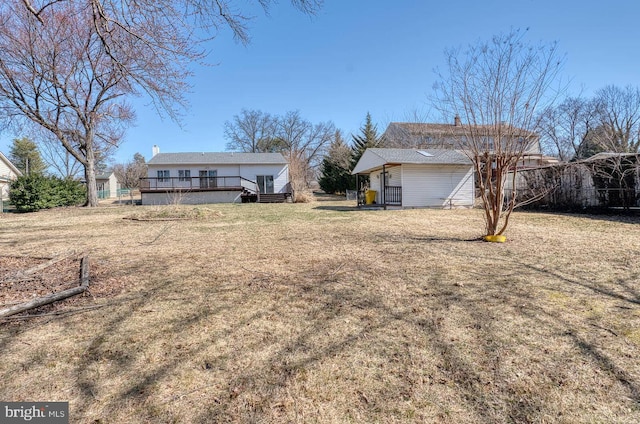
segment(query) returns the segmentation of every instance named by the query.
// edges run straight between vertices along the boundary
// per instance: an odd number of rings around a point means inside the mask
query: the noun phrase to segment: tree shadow
[[[358,207],[354,205],[355,206],[329,205],[324,205],[320,206],[314,206],[313,209],[316,210],[332,211],[341,212],[355,212],[361,211],[365,210]]]

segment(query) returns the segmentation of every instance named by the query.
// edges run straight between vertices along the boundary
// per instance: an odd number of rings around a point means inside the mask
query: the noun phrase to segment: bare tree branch
[[[507,34],[495,36],[492,40],[472,45],[465,51],[455,49],[446,51],[447,63],[447,75],[440,74],[441,82],[437,85],[434,106],[450,117],[459,116],[464,138],[458,147],[466,153],[474,165],[478,182],[479,193],[483,203],[487,235],[501,235],[507,228],[510,216],[517,203],[517,186],[514,182],[518,172],[518,164],[528,153],[539,153],[539,136],[533,131],[538,128],[539,111],[544,109],[545,96],[556,76],[562,62],[555,44],[543,45],[530,45],[524,42],[524,33],[513,31]],[[509,178],[511,188],[507,190]]]

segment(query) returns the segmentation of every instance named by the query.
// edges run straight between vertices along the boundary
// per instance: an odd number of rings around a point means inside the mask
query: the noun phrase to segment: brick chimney
[[[456,115],[454,119],[454,126],[457,126],[455,127],[461,126],[461,120],[459,116],[460,115]]]

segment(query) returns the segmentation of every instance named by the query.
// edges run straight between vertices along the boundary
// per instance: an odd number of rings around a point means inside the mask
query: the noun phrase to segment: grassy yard
[[[99,291],[70,306],[76,313],[0,323],[0,401],[70,401],[71,423],[212,423],[216,422],[299,423],[640,423],[640,220],[618,220],[608,217],[516,213],[505,244],[479,243],[484,223],[478,210],[355,211],[344,202],[321,201],[303,205],[275,204],[212,205],[198,208],[197,219],[170,221],[129,220],[155,209],[131,206],[56,210],[23,215],[0,215],[1,255],[51,256],[68,248],[89,251]],[[79,309],[90,305],[105,305],[96,309]]]

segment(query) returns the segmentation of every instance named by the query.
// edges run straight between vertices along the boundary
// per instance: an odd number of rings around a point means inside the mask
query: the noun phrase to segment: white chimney
[[[153,145],[152,152],[152,157],[156,156],[156,155],[161,152],[160,151],[159,147],[157,145]]]

